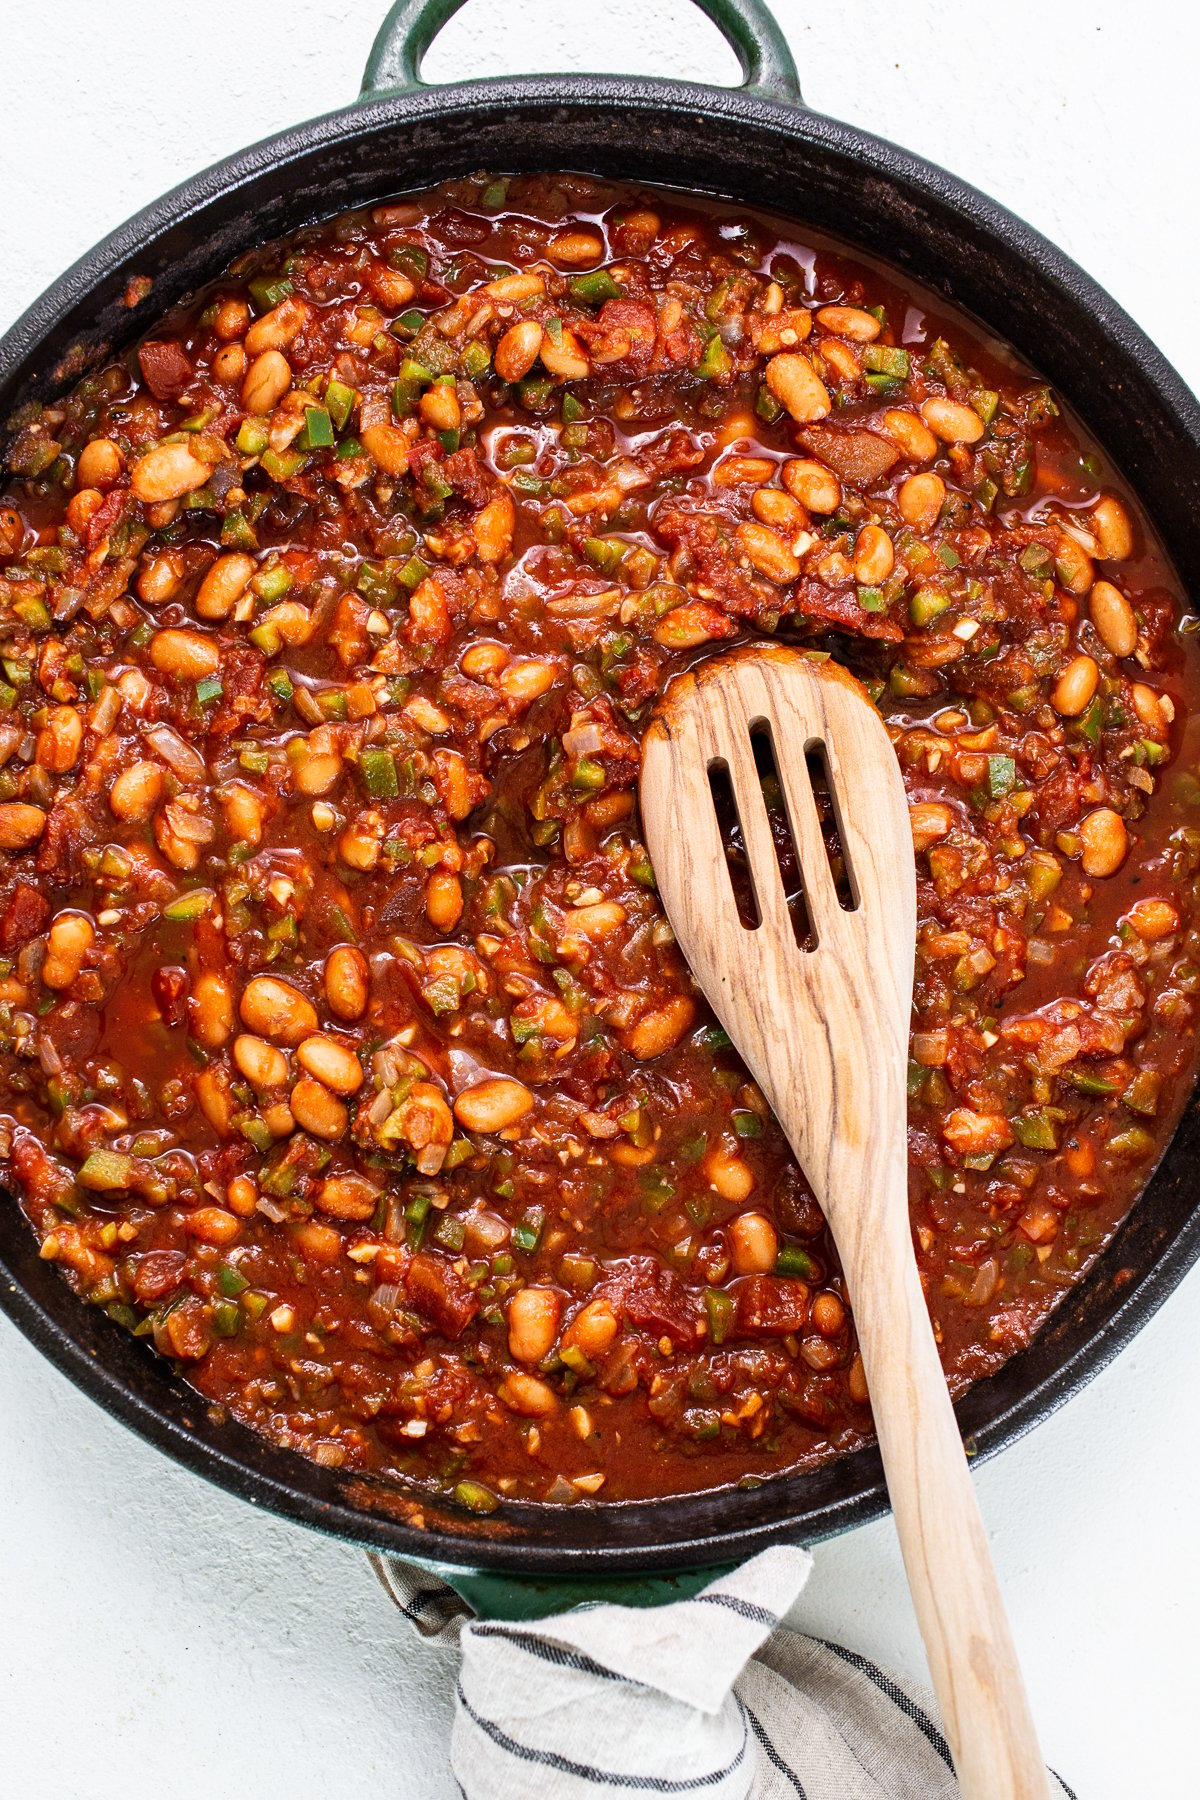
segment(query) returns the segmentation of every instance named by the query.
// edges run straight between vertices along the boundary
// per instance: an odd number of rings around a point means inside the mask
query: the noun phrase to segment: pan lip
[[[782,101],[694,83],[618,76],[499,77],[368,98],[284,130],[220,160],[141,209],[79,258],[24,311],[0,338],[0,395],[30,356],[103,283],[152,258],[163,236],[305,159],[355,140],[367,142],[402,122],[417,131],[488,113],[512,114],[512,131],[556,110],[623,111],[626,133],[647,114],[697,129],[743,129],[806,144],[957,218],[1032,269],[1049,298],[1058,293],[1087,311],[1095,328],[1136,368],[1200,459],[1200,403],[1175,369],[1124,309],[1070,257],[1004,206],[943,168],[860,128]],[[391,1516],[320,1496],[262,1469],[206,1440],[137,1392],[44,1309],[0,1253],[0,1308],[47,1359],[108,1413],[183,1466],[240,1498],[355,1545],[449,1564],[554,1577],[667,1571],[718,1564],[787,1538],[811,1542],[880,1517],[888,1508],[875,1448],[860,1451],[865,1484],[858,1493],[820,1503],[803,1517],[785,1516],[720,1529],[721,1519],[737,1517],[737,1489],[569,1509],[573,1518],[644,1520],[648,1530],[633,1543],[540,1542],[418,1529]],[[1106,1367],[1177,1286],[1200,1255],[1200,1211],[1193,1210],[1129,1292],[1074,1350],[978,1430],[976,1461],[984,1461],[1033,1428]],[[804,1484],[804,1474],[770,1476],[757,1491]],[[674,183],[678,191],[729,193],[731,184],[697,187],[692,180]],[[693,1533],[689,1516],[705,1508],[718,1524]],[[564,1509],[522,1504],[521,1515],[562,1517]],[[1085,1279],[1097,1280],[1112,1245]],[[857,242],[852,220],[843,235]]]

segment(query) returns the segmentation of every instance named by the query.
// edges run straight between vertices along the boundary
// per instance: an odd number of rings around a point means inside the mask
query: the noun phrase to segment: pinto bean
[[[797,422],[810,422],[826,417],[831,410],[832,404],[829,394],[807,357],[798,352],[781,352],[767,363],[765,372],[767,388]]]
[[[981,418],[970,406],[944,398],[932,397],[921,405],[921,415],[928,428],[939,438],[950,444],[973,444],[983,436],[985,427]]]
[[[286,297],[249,326],[245,334],[245,346],[248,356],[257,357],[262,353],[277,352],[291,344],[303,328],[309,316],[310,309],[306,301],[293,294]]]
[[[880,321],[871,313],[857,307],[842,305],[825,305],[816,311],[816,321],[825,331],[863,343],[873,342],[879,335],[881,330]]]
[[[35,753],[36,760],[41,767],[53,773],[64,773],[74,767],[79,757],[83,739],[83,722],[74,706],[63,705],[51,709],[45,724],[38,734]]]
[[[227,977],[215,971],[203,971],[194,980],[188,1002],[189,1027],[193,1035],[206,1049],[221,1048],[232,1035],[235,1027],[235,1012],[232,986]]]
[[[362,1067],[358,1057],[349,1048],[323,1033],[319,1033],[303,1040],[297,1051],[297,1061],[304,1070],[336,1094],[348,1096],[358,1091],[364,1079]]]
[[[672,1048],[684,1037],[691,1026],[695,1013],[694,1003],[687,995],[678,995],[648,1012],[633,1026],[623,1034],[622,1041],[626,1050],[640,1060],[651,1060]]]
[[[318,1190],[315,1203],[320,1210],[340,1220],[364,1223],[374,1215],[379,1199],[379,1191],[363,1176],[347,1174],[327,1178]]]
[[[69,988],[79,976],[88,953],[95,941],[96,931],[91,919],[82,913],[64,912],[56,917],[49,930],[46,955],[42,969],[42,981],[48,987],[58,990]]]
[[[877,426],[896,446],[906,460],[917,462],[930,461],[937,455],[938,441],[934,434],[918,415],[905,409],[896,408],[883,411],[876,421]]]
[[[841,501],[841,489],[837,478],[820,462],[810,459],[795,459],[783,464],[781,479],[789,494],[810,512],[825,514],[835,512]]]
[[[919,531],[931,530],[936,523],[946,494],[945,484],[941,477],[931,471],[910,476],[902,483],[896,500],[902,517],[912,529]]]
[[[399,427],[387,422],[381,422],[363,427],[359,434],[363,448],[385,474],[398,477],[406,473],[410,458],[410,447],[408,438]]]
[[[778,1253],[778,1236],[774,1226],[764,1214],[754,1212],[740,1214],[732,1220],[727,1228],[730,1241],[734,1269],[740,1274],[761,1274],[773,1271]]]
[[[1134,544],[1132,523],[1124,506],[1114,495],[1103,495],[1091,511],[1091,523],[1100,557],[1105,560],[1126,560],[1132,555]]]
[[[463,899],[461,882],[457,874],[447,871],[436,871],[427,878],[425,904],[427,916],[435,929],[447,933],[454,929],[462,915]]]
[[[891,538],[881,525],[867,524],[861,531],[856,541],[853,559],[855,580],[861,585],[874,586],[887,579],[894,567],[894,550]]]
[[[483,1134],[495,1133],[514,1125],[532,1109],[534,1102],[533,1094],[520,1081],[494,1076],[479,1083],[461,1093],[454,1105],[454,1115],[465,1129]]]
[[[704,1163],[704,1172],[711,1186],[722,1198],[732,1201],[740,1201],[748,1197],[754,1186],[754,1176],[749,1166],[742,1157],[719,1146],[708,1154]]]
[[[310,1001],[289,983],[272,976],[255,976],[242,993],[239,1010],[243,1023],[255,1034],[290,1045],[297,1045],[316,1031],[318,1024],[317,1014]]]
[[[531,1364],[539,1363],[549,1354],[557,1337],[562,1304],[560,1295],[552,1288],[530,1286],[517,1291],[509,1303],[507,1315],[509,1350],[516,1361]]]
[[[1093,585],[1089,599],[1089,608],[1091,619],[1106,649],[1114,656],[1122,658],[1132,655],[1137,645],[1137,625],[1133,607],[1123,593],[1112,583],[1106,580],[1099,580]]]
[[[208,465],[200,460],[185,443],[162,443],[144,454],[132,467],[130,482],[134,496],[147,505],[174,500],[206,485],[210,473]]]
[[[552,261],[563,267],[584,267],[593,265],[599,261],[604,253],[604,241],[597,231],[585,229],[573,229],[557,233],[550,241],[547,247],[547,253]]]
[[[243,1032],[236,1039],[233,1046],[233,1058],[239,1070],[255,1088],[266,1089],[282,1086],[287,1079],[289,1070],[288,1059],[281,1049],[254,1035]]]
[[[612,1345],[619,1330],[619,1322],[610,1300],[600,1297],[583,1306],[563,1333],[563,1345],[576,1347],[588,1358],[601,1358]]]
[[[350,945],[339,945],[330,952],[325,965],[324,980],[326,995],[330,1009],[339,1020],[349,1023],[357,1021],[365,1013],[369,998],[369,966],[361,951]]]
[[[511,498],[506,492],[498,495],[480,510],[473,520],[472,529],[480,561],[486,564],[496,564],[511,550],[515,519],[515,509]]]
[[[255,561],[248,555],[237,552],[219,556],[206,573],[196,594],[195,609],[198,616],[206,620],[218,620],[228,617],[247,586],[255,571]]]
[[[117,777],[109,791],[108,802],[114,816],[126,822],[144,822],[152,815],[162,795],[165,779],[164,771],[159,764],[146,760],[142,760],[135,763]]]
[[[99,437],[89,441],[81,450],[76,467],[76,484],[78,488],[92,488],[106,491],[116,483],[124,469],[124,456],[118,445],[110,438]]]
[[[737,528],[737,541],[742,552],[757,571],[776,584],[785,584],[796,579],[800,571],[800,563],[787,541],[770,527],[754,521],[743,521]]]
[[[1051,698],[1055,711],[1065,717],[1074,717],[1084,712],[1096,691],[1099,679],[1099,669],[1094,660],[1086,655],[1077,655],[1067,664],[1060,674],[1053,690]]]
[[[497,1389],[498,1396],[509,1409],[524,1416],[535,1417],[547,1416],[557,1410],[558,1400],[554,1390],[545,1382],[522,1371],[512,1371],[506,1376]]]
[[[1127,829],[1121,816],[1110,808],[1097,808],[1083,818],[1077,830],[1083,846],[1081,864],[1085,874],[1102,879],[1115,874],[1123,862],[1128,848]]]
[[[46,813],[40,808],[29,804],[17,802],[0,803],[0,850],[15,851],[26,849],[40,838],[46,823]]]
[[[494,360],[496,371],[506,382],[517,382],[527,374],[537,359],[543,344],[543,327],[535,320],[523,320],[509,327],[496,345]]]
[[[217,644],[205,635],[185,629],[168,629],[156,632],[149,644],[150,660],[159,672],[183,680],[195,681],[217,673],[221,664],[221,653]]]
[[[272,412],[292,386],[292,372],[286,358],[279,349],[264,349],[249,365],[242,384],[241,395],[242,404],[248,412],[260,416]]]
[[[297,1081],[290,1094],[290,1107],[297,1124],[304,1130],[322,1139],[333,1140],[343,1136],[349,1126],[349,1116],[346,1105],[320,1082],[306,1076]]]

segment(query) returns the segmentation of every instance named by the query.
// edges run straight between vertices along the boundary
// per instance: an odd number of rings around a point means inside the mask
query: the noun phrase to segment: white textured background
[[[444,1750],[452,1670],[445,1656],[412,1643],[356,1551],[266,1518],[182,1472],[101,1415],[0,1320],[0,1795],[45,1800],[125,1800],[132,1792],[198,1800],[231,1791],[265,1800],[452,1800]],[[812,105],[905,143],[973,181],[1055,238],[1122,301],[1195,387],[1200,387],[1200,240],[1195,193],[1195,71],[1200,65],[1200,10],[1159,0],[1011,0],[1003,7],[895,0],[776,0]],[[1086,1800],[1196,1800],[1194,1756],[1200,1565],[1193,1524],[1200,1473],[1200,1275],[1193,1276],[1113,1367],[1048,1424],[978,1473],[979,1490],[1049,1758]],[[243,144],[353,97],[384,0],[263,0],[218,10],[165,6],[162,0],[59,0],[6,8],[0,43],[0,329],[96,238],[170,185]],[[429,55],[429,78],[572,68],[731,78],[735,62],[687,0],[473,0]],[[824,1545],[796,1622],[914,1672],[921,1660],[889,1521]]]

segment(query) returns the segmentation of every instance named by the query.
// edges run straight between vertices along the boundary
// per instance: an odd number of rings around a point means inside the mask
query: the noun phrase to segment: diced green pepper
[[[333,421],[329,412],[325,407],[313,407],[305,409],[304,420],[304,427],[295,441],[300,449],[309,450],[332,447],[334,443]]]
[[[553,404],[554,392],[554,384],[549,378],[526,376],[517,385],[517,392],[520,403],[526,410],[536,413],[548,411]]]
[[[609,299],[621,298],[622,290],[607,269],[597,269],[573,278],[569,281],[569,289],[573,298],[587,305],[598,305]]]
[[[1031,543],[1025,547],[1018,558],[1018,562],[1023,571],[1036,581],[1042,582],[1053,580],[1055,573],[1055,563],[1051,552],[1041,543]]]
[[[617,538],[593,536],[585,540],[584,553],[588,560],[594,563],[605,575],[614,576],[620,568],[625,557],[628,547],[625,542]]]
[[[294,585],[294,577],[283,563],[275,563],[262,570],[253,578],[252,585],[258,596],[267,604],[271,604],[281,598]]]
[[[702,377],[712,380],[726,381],[732,373],[732,361],[729,351],[718,333],[714,333],[707,344],[697,370]]]
[[[1086,1069],[1067,1068],[1062,1071],[1063,1077],[1078,1091],[1091,1097],[1102,1098],[1119,1092],[1119,1083],[1106,1078]]]
[[[90,1153],[80,1169],[77,1177],[78,1185],[89,1191],[102,1193],[127,1189],[134,1175],[134,1160],[130,1155],[99,1149]]]
[[[911,598],[909,604],[909,612],[912,622],[919,627],[928,626],[936,618],[949,609],[951,602],[949,597],[935,589],[923,586]]]
[[[260,461],[261,467],[271,480],[281,482],[291,479],[305,466],[306,458],[301,452],[290,450],[277,452],[269,448],[263,452]]]
[[[397,768],[392,752],[384,748],[371,747],[363,750],[359,760],[359,772],[368,794],[375,798],[397,798],[400,790]]]
[[[1144,1116],[1153,1116],[1157,1113],[1163,1078],[1160,1072],[1149,1069],[1142,1069],[1135,1075],[1122,1096],[1125,1106]]]
[[[1012,1121],[1014,1131],[1019,1141],[1026,1148],[1049,1152],[1057,1148],[1057,1138],[1053,1122],[1044,1110],[1016,1115]]]
[[[992,798],[1002,798],[1011,792],[1016,782],[1016,767],[1014,758],[1008,755],[994,754],[988,756],[988,789]]]
[[[217,1336],[224,1338],[232,1338],[241,1329],[242,1313],[236,1300],[222,1296],[216,1296],[211,1303],[211,1317],[212,1329]]]
[[[530,1253],[537,1249],[544,1224],[545,1213],[542,1207],[535,1205],[526,1209],[520,1221],[513,1229],[512,1237],[514,1245],[523,1252]]]
[[[248,290],[258,312],[262,313],[272,309],[294,291],[292,282],[281,275],[270,276],[263,275],[253,278],[248,284]]]
[[[453,1491],[455,1500],[466,1509],[478,1514],[488,1514],[495,1511],[500,1503],[498,1496],[491,1490],[476,1481],[465,1480],[458,1483]]]
[[[593,758],[588,756],[580,756],[577,761],[571,779],[571,785],[576,791],[593,792],[603,788],[607,777],[604,766]]]
[[[418,1192],[412,1196],[405,1207],[406,1241],[413,1247],[419,1247],[424,1238],[432,1202],[431,1195],[427,1192]]]
[[[910,371],[910,358],[908,350],[898,347],[876,344],[867,345],[863,354],[863,363],[866,370],[883,375],[893,380],[900,381],[907,379]]]
[[[173,923],[182,923],[191,922],[205,915],[215,905],[215,894],[211,888],[201,887],[190,891],[168,903],[163,909],[163,918]]]
[[[339,431],[344,430],[352,413],[355,399],[355,390],[345,383],[331,378],[327,385],[324,398],[325,406],[334,426]]]
[[[235,441],[240,454],[249,457],[259,457],[268,446],[269,438],[267,428],[257,419],[246,418],[241,424]]]
[[[717,1347],[725,1342],[734,1324],[735,1314],[735,1304],[730,1295],[719,1289],[709,1288],[704,1293],[709,1339]]]
[[[464,348],[459,359],[460,368],[467,379],[474,381],[479,379],[491,365],[491,357],[487,346],[481,339],[471,339]]]
[[[809,1278],[814,1272],[814,1265],[809,1255],[800,1246],[784,1245],[778,1251],[775,1264],[775,1273],[782,1276]]]

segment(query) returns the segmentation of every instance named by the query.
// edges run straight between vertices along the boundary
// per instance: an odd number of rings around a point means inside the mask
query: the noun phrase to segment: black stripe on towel
[[[773,1627],[778,1623],[778,1615],[766,1609],[735,1596],[722,1593],[711,1593],[705,1592],[693,1597],[696,1603],[715,1605],[731,1611],[753,1622]]]
[[[830,1652],[865,1676],[914,1723],[948,1768],[953,1772],[953,1760],[947,1743],[942,1733],[930,1718],[902,1688],[884,1672],[866,1658],[831,1641],[817,1640]]]
[[[471,1628],[473,1637],[497,1637],[520,1648],[531,1655],[556,1666],[612,1681],[624,1682],[630,1679],[604,1666],[585,1654],[550,1642],[533,1634],[515,1630],[500,1622],[473,1623]]]
[[[807,1800],[805,1789],[799,1779],[778,1752],[755,1713],[742,1701],[742,1708],[747,1717],[759,1743],[772,1765],[793,1787],[798,1800]]]
[[[1077,1797],[1073,1790],[1057,1772],[1051,1770],[1051,1772],[1062,1787],[1069,1800],[1077,1800]]]
[[[750,1740],[744,1719],[742,1744],[736,1756],[722,1769],[686,1780],[673,1780],[667,1777],[626,1774],[602,1770],[576,1762],[557,1753],[524,1745],[513,1739],[493,1722],[476,1713],[467,1700],[460,1682],[456,1688],[457,1701],[467,1715],[498,1747],[521,1760],[536,1763],[602,1786],[619,1787],[651,1793],[681,1794],[715,1786],[724,1781],[739,1767],[746,1755]]]

